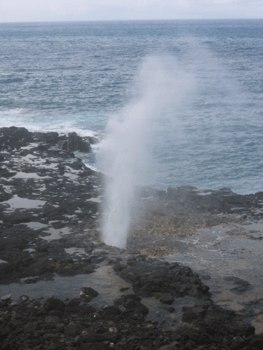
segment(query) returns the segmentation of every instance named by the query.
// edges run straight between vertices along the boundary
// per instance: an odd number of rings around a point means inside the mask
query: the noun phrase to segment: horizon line
[[[235,21],[250,20],[263,20],[262,18],[254,18],[248,17],[250,18],[194,18],[166,19],[114,19],[101,19],[91,20],[93,19],[87,20],[51,20],[29,21],[13,21],[1,22],[0,20],[0,24],[41,24],[47,23],[45,24],[52,23],[73,23],[80,22],[84,23],[91,22],[138,22],[167,21],[227,21],[231,20],[232,21],[237,20]]]

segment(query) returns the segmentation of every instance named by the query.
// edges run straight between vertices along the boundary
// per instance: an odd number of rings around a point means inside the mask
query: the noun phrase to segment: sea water
[[[190,185],[206,189],[216,189],[227,187],[238,193],[252,193],[262,190],[263,150],[262,136],[263,118],[262,114],[263,88],[262,82],[263,42],[262,20],[194,20],[190,21],[145,21],[0,24],[0,126],[23,126],[32,131],[43,131],[76,132],[83,136],[96,134],[101,140],[101,148],[107,147],[107,135],[109,126],[114,120],[122,123],[129,108],[135,114],[130,116],[130,125],[134,125],[138,114],[134,108],[138,102],[143,100],[145,86],[154,86],[155,93],[149,113],[155,114],[154,123],[150,117],[142,125],[138,119],[141,140],[131,135],[139,130],[131,127],[130,143],[138,148],[145,135],[147,141],[143,145],[143,155],[149,157],[152,170],[142,174],[143,184],[160,189],[184,185]],[[95,162],[95,156],[82,159],[87,163]],[[148,64],[153,61],[159,64]]]

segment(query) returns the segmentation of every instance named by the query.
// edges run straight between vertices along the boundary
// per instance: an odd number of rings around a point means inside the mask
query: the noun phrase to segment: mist
[[[120,113],[111,117],[106,128],[105,137],[101,144],[97,157],[98,168],[105,174],[105,194],[102,206],[102,239],[106,244],[122,248],[126,247],[131,220],[131,214],[136,205],[136,201],[138,190],[141,186],[149,186],[154,180],[154,173],[157,165],[154,155],[154,150],[162,139],[174,137],[180,137],[180,124],[177,118],[179,107],[193,87],[193,78],[176,61],[173,57],[166,55],[161,56],[146,57],[143,61],[134,81],[134,88],[136,95]]]

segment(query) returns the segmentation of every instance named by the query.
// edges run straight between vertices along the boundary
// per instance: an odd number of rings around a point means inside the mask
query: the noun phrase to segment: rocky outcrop
[[[122,264],[119,261],[114,264],[114,268],[120,275],[123,279],[131,283],[138,294],[145,296],[151,296],[155,293],[159,293],[170,294],[175,297],[192,296],[190,297],[208,299],[211,295],[209,292],[209,287],[202,283],[197,274],[192,272],[192,270],[188,267],[175,263],[170,264],[156,259],[147,258],[141,255],[129,258],[126,264]]]
[[[22,147],[27,145],[31,142],[33,141],[33,133],[30,133],[26,128],[20,127],[13,127],[7,128],[5,127],[0,129],[0,150],[4,150],[15,149],[19,150]]]
[[[82,137],[78,136],[74,131],[73,133],[69,133],[67,139],[60,144],[62,144],[61,148],[69,152],[79,151],[82,152],[90,152],[91,150],[91,145],[96,143],[98,141],[94,138],[90,137]]]
[[[237,194],[233,192],[228,188],[223,188],[217,191],[213,190],[200,190],[191,186],[183,186],[176,188],[170,188],[166,191],[160,191],[159,194],[160,198],[169,201],[171,206],[173,202],[175,203],[180,203],[181,206],[186,209],[198,212],[219,213],[235,213],[247,215],[259,216],[256,209],[261,209],[263,206],[263,192],[258,192],[254,194],[244,195]]]
[[[94,227],[96,216],[98,212],[98,202],[92,200],[100,195],[98,174],[88,168],[72,153],[64,151],[54,146],[65,136],[61,136],[57,133],[30,133],[24,128],[0,128],[0,145],[1,149],[0,168],[1,177],[0,182],[0,259],[8,263],[0,263],[0,283],[9,283],[31,276],[38,276],[34,281],[41,279],[51,279],[54,273],[65,275],[73,275],[77,273],[91,273],[94,269],[94,263],[101,261],[102,257],[90,257],[94,244],[85,241],[83,232]],[[85,260],[78,256],[76,263],[65,250],[72,246],[78,246],[86,252]],[[76,236],[76,231],[80,236]],[[32,278],[29,283],[33,282]]]
[[[31,133],[24,128],[0,128],[0,283],[2,288],[13,282],[31,286],[40,283],[44,290],[45,282],[59,276],[83,275],[87,278],[98,272],[100,267],[113,268],[110,283],[104,285],[108,289],[118,277],[119,293],[117,298],[113,297],[110,303],[99,302],[101,296],[94,286],[85,285],[80,290],[80,296],[63,301],[58,298],[35,300],[23,294],[18,304],[13,300],[10,292],[3,294],[0,304],[0,348],[4,350],[74,349],[91,350],[107,349],[126,350],[197,350],[262,349],[263,336],[254,334],[255,329],[244,321],[255,311],[251,302],[242,315],[219,307],[212,302],[209,288],[193,270],[178,263],[170,263],[140,254],[140,247],[131,245],[125,250],[107,246],[100,241],[99,233],[96,229],[100,202],[102,198],[100,175],[87,167],[71,152],[76,151],[87,152],[95,140],[82,138],[73,133],[68,136],[55,133]],[[262,193],[240,197],[226,188],[219,191],[201,191],[188,186],[164,191],[144,189],[144,196],[152,198],[144,217],[147,229],[156,219],[159,232],[168,230],[163,219],[173,213],[168,223],[181,232],[186,229],[185,222],[189,219],[189,225],[200,227],[199,213],[209,212],[206,222],[207,226],[215,224],[219,218],[211,213],[234,213],[237,207],[242,217],[248,215],[256,219],[262,217]],[[236,277],[231,277],[226,280],[233,283],[232,293],[249,293],[252,287],[247,281]],[[144,239],[144,230],[139,226],[140,236]],[[105,272],[95,278],[105,278]],[[258,300],[255,307],[259,307],[262,301]]]
[[[203,304],[198,304],[191,308],[185,307],[183,313],[184,326],[172,331],[166,331],[145,318],[148,312],[148,308],[142,304],[140,297],[134,294],[130,294],[117,299],[113,306],[105,305],[98,309],[78,298],[62,301],[55,298],[51,298],[43,302],[24,297],[19,304],[14,304],[10,299],[0,302],[0,345],[2,350],[17,349],[32,349],[36,350],[53,349],[62,350],[66,349],[97,350],[121,350],[125,349],[130,350],[140,349],[145,350],[215,350],[230,349],[236,350],[240,349],[261,350],[263,342],[263,335],[255,335],[253,327],[242,322],[235,312],[223,309],[210,302]]]
[[[62,134],[55,132],[29,132],[26,128],[20,127],[11,127],[7,128],[0,128],[0,150],[19,150],[24,147],[33,142],[38,142],[40,148],[44,149],[52,146],[56,146],[68,152],[73,152],[77,151],[86,153],[91,151],[91,145],[98,142],[95,137],[82,137],[78,136],[75,132],[69,133],[68,135]]]

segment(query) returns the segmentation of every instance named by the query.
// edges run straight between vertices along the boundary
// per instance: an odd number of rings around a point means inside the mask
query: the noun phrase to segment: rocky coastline
[[[104,349],[169,350],[194,349],[198,350],[263,349],[263,333],[255,334],[255,328],[250,324],[249,315],[255,312],[255,304],[261,308],[262,300],[258,299],[246,307],[246,312],[237,312],[222,307],[213,301],[213,294],[209,287],[209,277],[200,276],[191,268],[178,262],[169,262],[163,258],[175,251],[171,240],[177,235],[186,237],[201,229],[208,230],[220,224],[246,225],[250,222],[261,222],[263,214],[263,192],[249,195],[238,195],[227,189],[216,191],[201,191],[189,186],[163,191],[144,189],[141,194],[141,217],[133,226],[127,249],[120,249],[108,246],[101,242],[97,224],[99,217],[99,204],[102,199],[102,175],[86,167],[72,152],[90,152],[92,144],[96,143],[96,138],[82,138],[74,133],[63,135],[52,132],[46,133],[30,132],[24,128],[9,127],[0,129],[0,283],[0,349],[50,349],[80,349],[87,350]],[[61,299],[60,295],[50,296],[44,287],[57,278],[65,277],[65,281],[76,276],[82,276],[84,283],[75,293],[68,292],[68,297]],[[243,279],[232,277],[236,294],[248,293],[253,286]],[[118,279],[118,294],[113,292],[107,300],[102,298],[103,291],[115,285],[115,278]],[[263,235],[249,230],[250,239],[262,241]],[[93,275],[102,281],[101,289],[91,282]],[[71,287],[65,282],[60,293],[66,295]],[[108,282],[103,284],[104,277],[100,271],[106,271]],[[34,286],[39,286],[38,296],[33,294]]]

